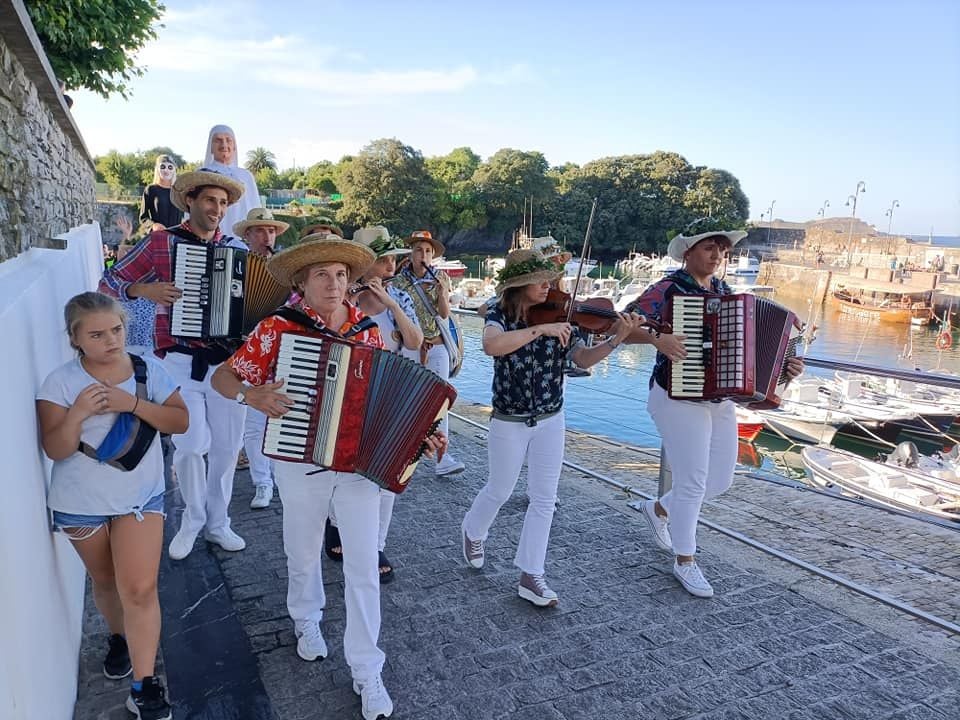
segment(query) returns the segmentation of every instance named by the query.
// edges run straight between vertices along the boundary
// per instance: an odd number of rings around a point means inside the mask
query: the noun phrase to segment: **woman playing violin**
[[[561,273],[535,249],[511,251],[497,278],[499,303],[488,311],[483,337],[483,351],[494,357],[493,409],[488,442],[489,478],[464,517],[461,540],[464,558],[474,569],[484,566],[484,544],[497,514],[515,488],[522,465],[527,462],[528,505],[514,562],[521,571],[518,595],[537,606],[556,606],[558,597],[545,580],[545,559],[563,459],[565,424],[563,412],[564,363],[568,356],[580,367],[589,367],[610,355],[638,326],[642,318],[632,314],[619,315],[611,328],[609,340],[588,348],[572,336],[572,327],[567,321],[533,325],[527,316],[530,308],[545,301],[551,284]]]

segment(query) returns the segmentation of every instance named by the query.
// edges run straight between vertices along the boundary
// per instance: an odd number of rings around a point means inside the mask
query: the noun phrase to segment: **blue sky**
[[[960,236],[960,3],[943,0],[852,2],[607,2],[340,2],[166,2],[165,27],[139,57],[148,72],[134,83],[132,99],[105,99],[75,90],[73,112],[93,154],[167,145],[191,160],[201,159],[209,127],[222,122],[235,129],[241,154],[258,145],[274,151],[281,167],[338,159],[379,137],[396,137],[430,157],[467,144],[485,158],[503,146],[543,152],[551,164],[581,163],[604,156],[669,150],[683,154],[691,163],[727,169],[739,177],[755,220],[775,201],[773,217],[807,221],[829,199],[828,216],[849,215],[846,199],[863,179],[856,215],[886,231],[885,212],[896,199],[892,232]]]

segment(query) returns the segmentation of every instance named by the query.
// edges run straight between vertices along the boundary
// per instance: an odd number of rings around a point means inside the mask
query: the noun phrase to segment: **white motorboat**
[[[564,272],[566,276],[577,276],[582,261],[578,258],[572,258],[564,265]],[[583,270],[581,274],[582,277],[586,277],[589,273],[597,267],[597,260],[587,259],[583,261]]]
[[[924,514],[941,519],[960,522],[960,490],[956,486],[922,472],[872,461],[850,452],[823,446],[810,446],[802,449],[801,456],[811,481],[821,487],[838,489],[850,495],[863,498],[888,507]]]
[[[742,282],[751,282],[756,280],[759,274],[761,261],[745,253],[738,256],[736,264],[732,267],[728,266],[727,275]]]

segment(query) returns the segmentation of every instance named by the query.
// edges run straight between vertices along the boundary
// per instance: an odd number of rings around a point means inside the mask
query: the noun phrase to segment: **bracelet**
[[[135,404],[133,408],[130,412],[133,414],[135,413],[139,403],[139,396],[135,396]]]
[[[613,341],[613,335],[606,340],[606,344],[610,346],[611,349],[615,349],[619,347],[620,343],[616,343],[616,345]]]

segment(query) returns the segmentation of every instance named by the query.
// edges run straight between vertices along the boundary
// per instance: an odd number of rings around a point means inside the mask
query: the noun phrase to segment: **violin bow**
[[[567,323],[571,321],[572,316],[576,302],[576,296],[579,289],[580,280],[583,273],[584,263],[590,248],[590,236],[592,231],[592,227],[598,202],[598,198],[594,197],[586,231],[578,270],[574,287],[571,294],[571,299],[567,314]]]

